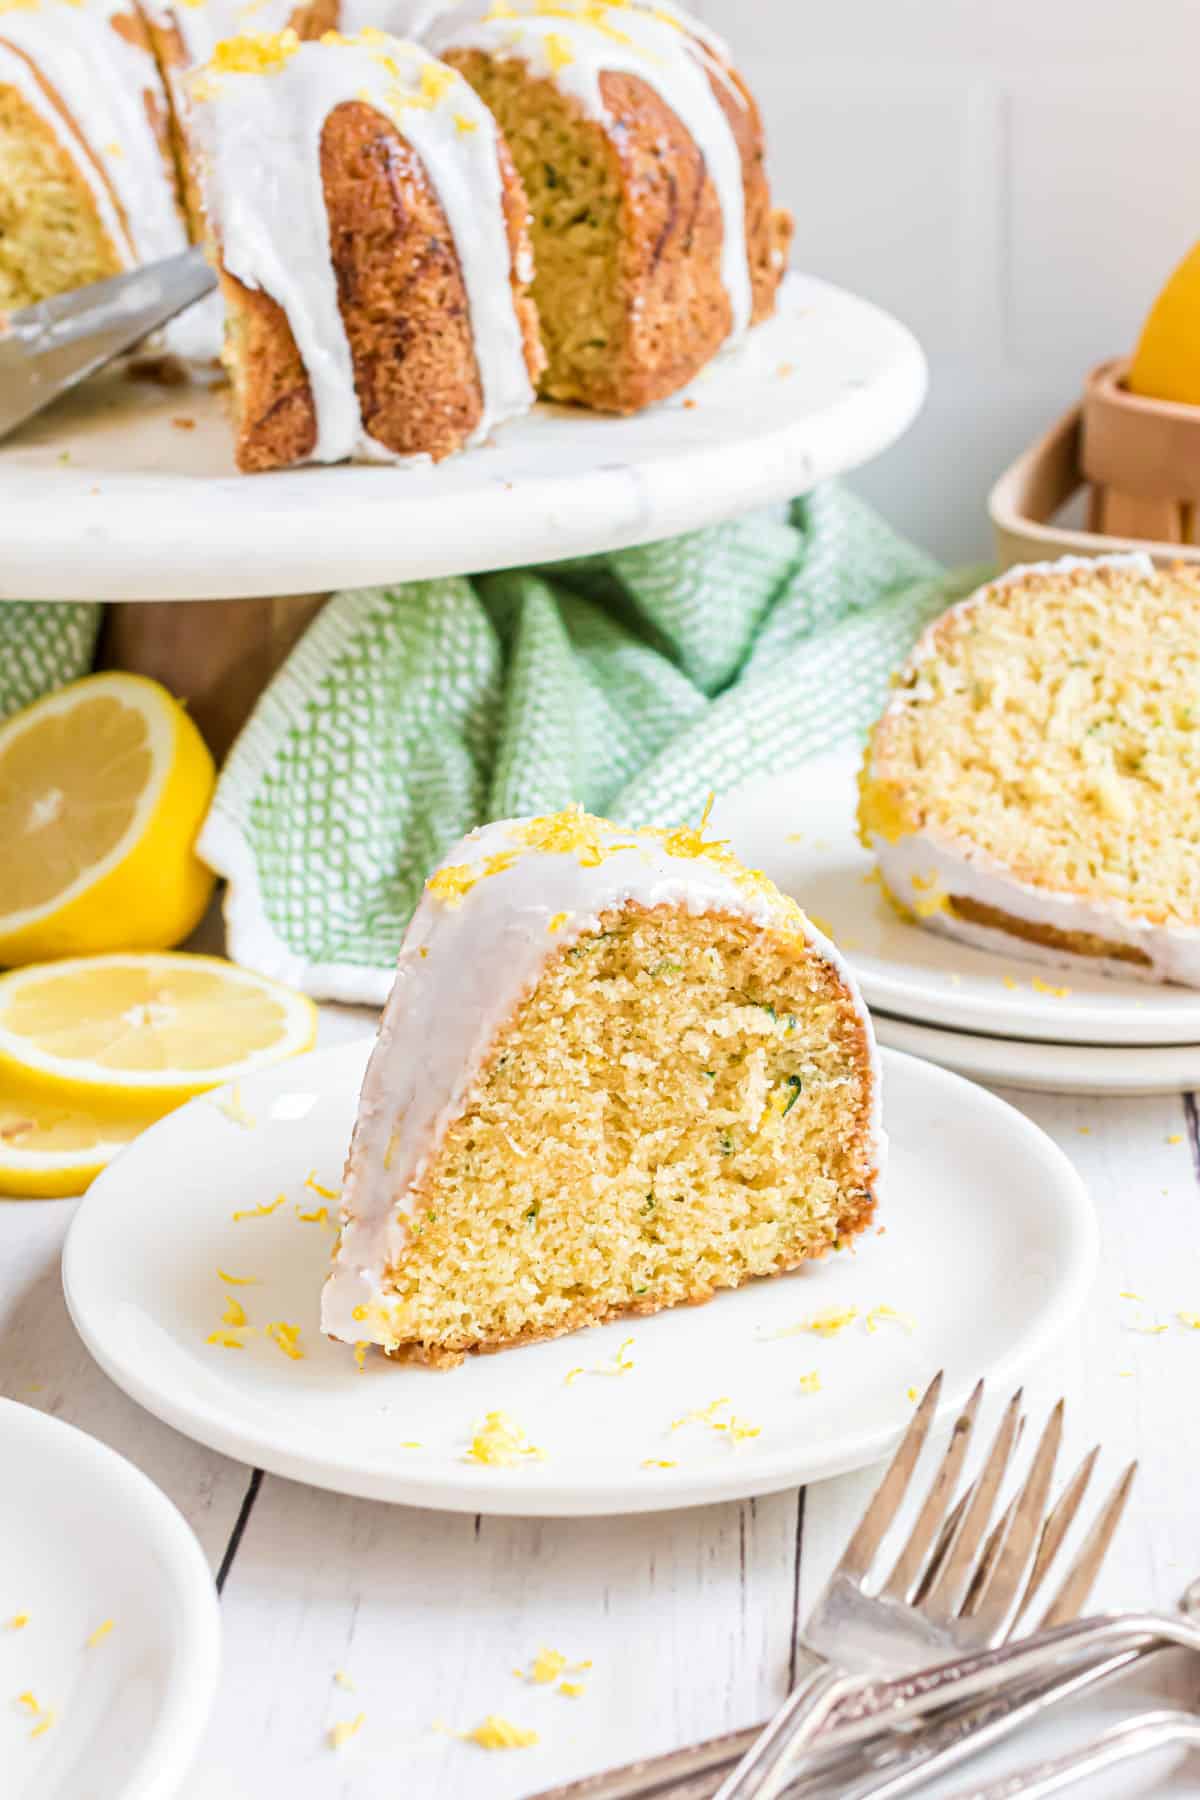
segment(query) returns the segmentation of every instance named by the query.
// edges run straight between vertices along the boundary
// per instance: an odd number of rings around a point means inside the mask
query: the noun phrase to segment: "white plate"
[[[27,1406],[0,1399],[0,1766],[4,1800],[167,1800],[180,1786],[196,1752],[216,1692],[219,1661],[219,1611],[211,1574],[192,1533],[167,1499],[138,1469],[86,1434]],[[28,1691],[43,1710],[36,1716],[14,1699]],[[92,1646],[87,1639],[110,1618],[113,1629]],[[30,1733],[52,1711],[53,1724],[35,1738]],[[29,1621],[17,1630],[8,1621],[22,1613]]]
[[[1200,1042],[1200,990],[1117,979],[1073,966],[1060,974],[1019,957],[974,949],[902,920],[873,879],[876,859],[862,848],[856,834],[857,778],[863,756],[860,745],[849,745],[778,776],[758,779],[718,799],[712,825],[750,865],[762,868],[830,930],[858,977],[869,1006],[908,1020],[1018,1039],[1097,1045],[1194,1045]],[[1046,988],[1069,988],[1065,996],[1035,988],[1035,978]]]
[[[97,1180],[75,1217],[64,1253],[64,1284],[74,1322],[98,1362],[131,1396],[164,1420],[214,1448],[289,1477],[362,1496],[462,1511],[559,1515],[650,1511],[772,1491],[870,1463],[888,1450],[912,1412],[908,1391],[946,1369],[946,1408],[959,1405],[981,1373],[1003,1383],[1062,1331],[1086,1297],[1097,1238],[1090,1204],[1069,1161],[1037,1128],[994,1096],[929,1066],[885,1052],[885,1112],[892,1152],[879,1224],[856,1249],[791,1277],[756,1284],[699,1307],[617,1324],[435,1372],[370,1359],[359,1374],[351,1350],[318,1336],[318,1298],[330,1241],[324,1229],[296,1218],[296,1203],[319,1204],[304,1178],[337,1183],[368,1046],[354,1045],[299,1060],[241,1084],[241,1100],[254,1125],[239,1126],[210,1099],[194,1102],[154,1127]],[[290,1361],[257,1329],[241,1350],[206,1344],[225,1303],[217,1270],[263,1282],[234,1290],[256,1328],[275,1320],[300,1325],[304,1360]],[[546,1458],[515,1469],[464,1461],[476,1423],[490,1410],[507,1411]],[[762,1435],[736,1443],[698,1423],[672,1432],[671,1422],[724,1396]],[[775,1334],[820,1312],[855,1306],[861,1318],[834,1338]],[[635,1366],[627,1375],[565,1377],[609,1360],[628,1337]],[[916,1321],[910,1336],[895,1322],[868,1333],[864,1315],[884,1304]],[[233,1223],[231,1214],[283,1193],[287,1203],[269,1216]],[[800,1377],[816,1369],[822,1391],[804,1394]]]
[[[1116,1047],[1020,1041],[929,1027],[873,1012],[879,1043],[938,1064],[972,1079],[1026,1089],[1071,1094],[1107,1093],[1116,1097],[1190,1091],[1200,1087],[1200,1046],[1126,1046]]]
[[[250,478],[235,475],[225,394],[153,387],[117,376],[101,379],[64,401],[0,448],[0,599],[180,600],[299,593],[491,569],[645,543],[806,491],[813,483],[866,462],[896,440],[919,410],[927,384],[924,358],[912,334],[876,307],[815,278],[790,275],[782,291],[778,314],[705,371],[687,392],[628,420],[549,406],[498,430],[492,443],[435,466],[310,468]]]

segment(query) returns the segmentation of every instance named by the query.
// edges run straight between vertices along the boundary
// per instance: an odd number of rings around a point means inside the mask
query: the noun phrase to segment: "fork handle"
[[[997,1781],[960,1792],[953,1800],[1036,1800],[1045,1800],[1084,1779],[1112,1768],[1129,1759],[1174,1743],[1200,1743],[1200,1723],[1193,1714],[1166,1710],[1141,1714],[1106,1731],[1100,1738],[1082,1750],[1035,1764]]]
[[[776,1800],[787,1785],[795,1757],[820,1730],[840,1700],[860,1683],[841,1668],[814,1657],[807,1675],[794,1688],[787,1701],[718,1788],[712,1800]]]

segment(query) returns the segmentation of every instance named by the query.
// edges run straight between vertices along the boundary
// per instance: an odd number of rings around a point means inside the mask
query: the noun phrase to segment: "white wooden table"
[[[62,1299],[58,1259],[75,1202],[0,1203],[0,1391],[81,1426],[139,1464],[175,1502],[196,1531],[222,1591],[225,1672],[208,1735],[182,1800],[514,1800],[586,1772],[753,1722],[784,1697],[796,1631],[873,1485],[874,1470],[756,1501],[639,1518],[547,1521],[442,1515],[343,1498],[252,1471],[194,1444],[144,1413],[101,1374],[72,1330]],[[1100,1606],[1169,1604],[1200,1569],[1200,1332],[1181,1328],[1176,1312],[1200,1312],[1200,1126],[1195,1099],[1089,1100],[1009,1093],[1072,1157],[1088,1183],[1103,1226],[1102,1263],[1094,1295],[1076,1331],[1026,1384],[1035,1414],[1065,1391],[1069,1408],[1064,1466],[1098,1438],[1105,1446],[1100,1479],[1108,1485],[1131,1455],[1142,1462],[1133,1502],[1095,1597]],[[1085,1739],[1139,1696],[1156,1704],[1200,1704],[1200,1667],[1180,1658],[1095,1697],[978,1769],[996,1769]],[[1200,1796],[1200,1759],[1172,1756],[1138,1766],[1090,1794]],[[546,1644],[593,1664],[580,1699],[520,1683],[512,1672]],[[536,1748],[488,1753],[435,1727],[471,1728],[493,1711],[541,1734]],[[325,1741],[328,1725],[365,1712],[361,1732],[337,1753]],[[370,1019],[326,1018],[327,1042],[370,1027]],[[1135,1327],[1162,1320],[1172,1329],[1153,1336]],[[353,1693],[333,1682],[338,1669],[354,1680]],[[956,1792],[962,1775],[930,1792]]]

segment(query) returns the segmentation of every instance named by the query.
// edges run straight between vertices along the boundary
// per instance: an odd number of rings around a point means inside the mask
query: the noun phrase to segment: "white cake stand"
[[[628,420],[547,406],[498,430],[489,443],[435,466],[419,459],[403,467],[338,466],[245,477],[234,470],[225,392],[166,387],[115,372],[80,388],[0,447],[0,600],[156,602],[113,610],[107,625],[106,661],[152,673],[189,695],[218,749],[329,590],[503,568],[650,542],[786,498],[870,460],[902,434],[920,407],[926,388],[925,358],[909,331],[875,306],[813,277],[791,274],[782,288],[777,314],[671,400]],[[225,719],[205,716],[208,694]]]

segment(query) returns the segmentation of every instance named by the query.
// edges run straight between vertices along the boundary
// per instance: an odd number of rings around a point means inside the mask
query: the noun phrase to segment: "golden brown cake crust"
[[[535,207],[535,254],[544,270],[534,283],[549,359],[541,392],[547,398],[619,413],[633,413],[685,386],[725,343],[732,325],[730,302],[720,273],[724,223],[718,195],[695,141],[653,85],[633,74],[606,72],[599,79],[611,130],[592,120],[549,79],[531,77],[521,62],[469,49],[448,52],[447,58],[498,110]],[[580,342],[579,320],[561,317],[550,279],[552,234],[573,237],[591,220],[561,220],[552,194],[539,214],[537,190],[545,160],[541,144],[517,128],[517,115],[566,120],[582,166],[604,171],[596,185],[602,196],[619,195],[618,230],[602,258],[587,244],[591,308],[599,343]],[[742,162],[748,257],[755,323],[771,313],[790,245],[791,218],[771,208],[761,118],[751,95],[733,71],[727,71],[736,93],[715,73],[708,77],[735,138]]]
[[[426,453],[438,460],[460,448],[478,426],[483,406],[468,300],[450,228],[422,161],[394,124],[364,101],[339,105],[325,122],[321,144],[321,168],[330,226],[331,255],[365,428],[375,440],[397,455]],[[283,310],[268,296],[248,290],[225,272],[222,281],[233,332],[229,355],[237,395],[239,469],[254,472],[284,467],[311,455],[318,433],[309,380]],[[500,159],[507,227],[516,265],[524,240],[526,209],[518,178],[502,145]],[[511,279],[532,380],[541,364],[535,312],[514,274]]]

